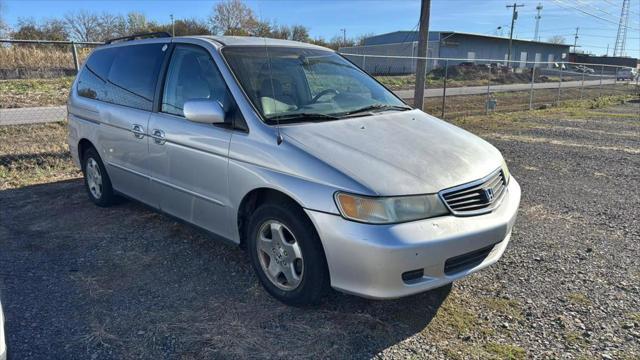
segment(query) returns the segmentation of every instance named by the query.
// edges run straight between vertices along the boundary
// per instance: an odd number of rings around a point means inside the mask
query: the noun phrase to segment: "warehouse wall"
[[[341,48],[338,51],[346,56],[351,61],[367,72],[373,75],[402,75],[415,73],[416,67],[417,42],[412,42],[395,43],[378,45],[349,47]],[[433,42],[429,41],[427,58],[439,57],[438,46],[437,40]],[[348,54],[405,57],[407,58],[377,57],[348,56]],[[427,68],[429,71],[434,65],[434,61],[428,61]]]
[[[443,41],[440,45],[439,57],[448,58],[459,58],[466,59],[470,58],[481,59],[485,59],[506,60],[508,51],[508,39],[495,38],[474,36],[461,34],[455,34],[449,37],[444,32],[442,35]],[[520,41],[514,40],[513,43],[511,59],[517,61],[561,61],[563,53],[567,54],[569,49],[569,45],[557,45],[542,43]],[[511,65],[517,67],[525,67],[524,63]],[[531,63],[526,66],[530,67]]]

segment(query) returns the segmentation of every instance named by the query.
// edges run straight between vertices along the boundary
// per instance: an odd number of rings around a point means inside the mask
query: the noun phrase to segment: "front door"
[[[198,46],[183,44],[176,44],[167,71],[161,102],[160,111],[151,115],[149,125],[150,140],[149,145],[152,181],[154,189],[160,200],[160,207],[163,211],[221,235],[228,236],[230,230],[229,223],[230,215],[227,174],[229,145],[233,130],[226,123],[217,125],[191,122],[184,117],[183,106],[186,101],[196,99],[209,99],[219,101],[228,112],[235,106],[220,74],[207,50]]]

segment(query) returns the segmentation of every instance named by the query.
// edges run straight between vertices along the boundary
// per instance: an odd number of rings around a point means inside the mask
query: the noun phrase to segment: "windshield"
[[[333,120],[381,111],[400,111],[410,109],[404,103],[368,75],[334,52],[324,50],[288,47],[254,47],[229,47],[224,49],[223,53],[232,70],[251,101],[267,122],[280,121],[316,121]]]

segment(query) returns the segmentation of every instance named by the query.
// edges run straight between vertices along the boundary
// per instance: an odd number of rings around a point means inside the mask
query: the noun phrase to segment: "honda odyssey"
[[[501,257],[509,242],[520,200],[520,188],[497,149],[477,136],[411,107],[340,54],[322,47],[298,42],[250,37],[171,37],[161,34],[117,39],[93,51],[76,78],[68,100],[69,148],[76,164],[82,169],[88,197],[98,206],[111,206],[119,196],[132,198],[208,231],[213,237],[228,240],[244,248],[261,284],[276,298],[287,304],[315,303],[330,287],[344,292],[375,299],[397,298],[442,286],[493,264]]]

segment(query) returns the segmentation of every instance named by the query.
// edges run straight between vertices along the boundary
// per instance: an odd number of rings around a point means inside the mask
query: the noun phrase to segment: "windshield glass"
[[[305,121],[334,120],[363,113],[368,114],[372,112],[392,110],[399,111],[410,108],[368,75],[334,52],[316,49],[285,47],[254,47],[229,47],[224,49],[223,53],[232,70],[252,102],[267,122],[278,120]]]

